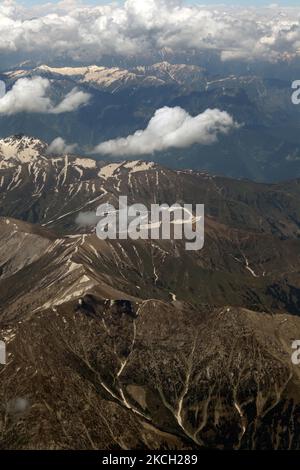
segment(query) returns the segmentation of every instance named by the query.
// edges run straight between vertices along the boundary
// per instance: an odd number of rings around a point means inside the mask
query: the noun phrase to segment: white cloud
[[[47,3],[27,9],[14,2],[3,1],[0,7],[0,52],[7,54],[15,52],[31,55],[38,54],[48,58],[69,57],[75,60],[88,62],[97,61],[104,55],[142,55],[151,51],[169,48],[176,52],[181,52],[191,48],[200,51],[215,50],[223,60],[240,59],[246,60],[259,59],[275,61],[283,57],[293,57],[300,53],[300,7],[239,7],[188,5],[178,0],[128,0],[122,5],[114,3],[98,6],[83,5],[73,0],[67,0],[55,4]]]
[[[50,85],[48,80],[40,77],[36,77],[31,79],[25,78],[19,79],[14,85],[10,91],[9,91],[0,98],[0,113],[9,115],[18,113],[23,111],[34,112],[39,112],[43,113],[48,112],[51,107],[51,100],[45,95]]]
[[[197,143],[207,145],[214,143],[217,139],[219,134],[226,134],[231,130],[239,126],[227,112],[221,111],[218,109],[208,109],[204,112],[194,117],[188,114],[186,111],[179,107],[171,108],[165,107],[156,111],[145,130],[139,130],[133,134],[125,138],[119,138],[101,143],[94,149],[94,153],[106,154],[113,156],[126,156],[141,155],[163,150],[170,148],[182,148],[190,146]]]
[[[81,91],[76,88],[73,88],[59,104],[52,109],[52,113],[54,114],[58,114],[75,111],[77,109],[88,102],[91,96],[87,93]]]
[[[90,95],[74,88],[58,105],[54,105],[51,100],[47,95],[50,87],[50,82],[48,79],[40,77],[35,77],[31,78],[22,78],[17,81],[9,91],[5,95],[5,88],[2,87],[0,91],[0,114],[5,114],[10,115],[22,112],[41,113],[57,114],[74,111],[89,101]]]
[[[70,153],[74,152],[77,147],[77,144],[67,144],[63,138],[59,137],[58,137],[52,141],[49,145],[47,149],[47,154],[52,154],[57,155]]]

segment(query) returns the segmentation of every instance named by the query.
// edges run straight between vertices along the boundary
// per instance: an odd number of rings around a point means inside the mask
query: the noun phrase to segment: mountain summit
[[[20,164],[33,162],[45,157],[47,146],[47,144],[40,140],[36,138],[23,135],[14,135],[0,140],[0,168],[5,168],[13,166]]]

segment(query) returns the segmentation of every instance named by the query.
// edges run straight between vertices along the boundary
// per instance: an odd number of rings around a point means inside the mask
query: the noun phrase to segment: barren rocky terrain
[[[300,448],[300,367],[292,364],[292,342],[300,337],[299,305],[300,301],[299,250],[300,210],[299,199],[300,185],[298,180],[276,185],[266,185],[214,176],[198,172],[169,170],[151,162],[124,162],[109,164],[75,156],[49,157],[43,142],[20,136],[0,141],[0,292],[1,304],[0,320],[1,338],[7,342],[8,364],[0,367],[0,445],[2,449],[296,449]],[[205,203],[205,247],[199,252],[187,252],[182,241],[100,241],[95,234],[93,225],[79,225],[77,218],[80,213],[93,213],[101,202],[115,203],[120,194],[127,195],[130,202]]]

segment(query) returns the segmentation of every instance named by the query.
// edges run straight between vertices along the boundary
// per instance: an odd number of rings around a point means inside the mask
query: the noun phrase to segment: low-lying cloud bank
[[[243,6],[191,5],[188,1],[172,0],[127,0],[122,4],[108,0],[106,5],[85,5],[75,0],[65,0],[54,4],[47,2],[26,8],[21,3],[10,0],[4,0],[0,6],[0,54],[17,53],[44,56],[47,62],[52,59],[64,57],[78,61],[93,62],[106,55],[129,56],[147,55],[150,51],[163,49],[181,53],[190,49],[198,51],[215,51],[222,60],[257,60],[274,61],[299,55],[300,43],[300,7],[282,7],[277,5],[249,7]]]
[[[219,134],[226,134],[235,128],[239,127],[232,117],[226,112],[218,109],[208,109],[197,116],[193,117],[180,107],[164,107],[157,110],[145,130],[139,130],[125,138],[119,138],[101,143],[94,149],[93,153],[115,156],[129,156],[149,154],[157,151],[161,151],[170,148],[184,148],[196,144],[208,145],[216,142]]]
[[[0,114],[12,115],[22,112],[57,114],[65,113],[75,111],[81,106],[87,104],[90,98],[89,94],[81,91],[76,88],[72,89],[59,104],[54,105],[47,94],[49,92],[51,84],[48,79],[40,77],[35,77],[31,78],[21,78],[13,85],[12,89],[5,93],[5,85],[1,81],[0,92]]]

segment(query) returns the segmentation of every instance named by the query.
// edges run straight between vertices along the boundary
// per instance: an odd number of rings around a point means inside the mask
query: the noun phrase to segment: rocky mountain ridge
[[[48,156],[43,143],[23,136],[16,136],[0,142],[1,153],[0,180],[1,215],[0,222],[0,320],[1,338],[7,343],[8,363],[1,367],[1,447],[11,449],[139,449],[300,449],[300,368],[291,362],[292,342],[300,336],[299,229],[300,225],[299,180],[275,185],[266,185],[214,176],[201,172],[169,170],[152,162],[136,161],[105,163],[72,155]],[[183,241],[121,240],[100,241],[96,236],[94,224],[82,226],[76,222],[79,213],[93,213],[101,202],[117,203],[118,195],[127,195],[129,202],[205,203],[205,248],[195,253],[185,251]]]
[[[148,66],[141,66],[130,69],[124,69],[117,67],[107,67],[94,65],[82,67],[50,67],[47,65],[42,65],[30,70],[23,69],[10,71],[5,72],[5,76],[9,81],[14,81],[20,78],[35,76],[45,76],[51,79],[61,79],[72,80],[79,84],[87,84],[104,91],[108,91],[114,93],[123,89],[137,86],[141,87],[162,86],[167,84],[186,85],[196,84],[196,82],[203,79],[204,75],[204,71],[201,67],[183,64],[171,64],[167,62],[163,62]]]

